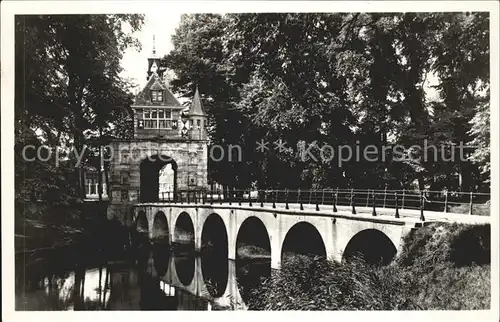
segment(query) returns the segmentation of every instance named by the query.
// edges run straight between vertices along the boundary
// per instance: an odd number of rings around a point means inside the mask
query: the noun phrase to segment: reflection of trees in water
[[[140,308],[143,310],[163,310],[169,308],[169,303],[167,295],[163,291],[160,287],[159,279],[153,277],[146,272],[142,272],[140,275]]]
[[[73,288],[73,298],[74,310],[99,310],[106,309],[111,295],[111,270],[108,265],[104,264],[99,267],[97,285],[93,284],[94,279],[89,276],[94,274],[96,270],[87,270],[84,268],[75,269],[75,282]],[[94,287],[87,291],[91,296],[86,295],[85,287]],[[90,285],[86,285],[86,277],[90,278]],[[97,293],[97,297],[92,296],[93,292]]]
[[[201,258],[197,258],[194,253],[178,255],[175,259],[166,245],[153,244],[139,252],[135,252],[133,261],[121,260],[101,263],[100,267],[89,269],[87,265],[82,264],[72,271],[59,274],[53,274],[45,279],[45,283],[32,283],[38,286],[40,294],[32,294],[31,310],[130,310],[167,310],[180,308],[187,310],[207,310],[207,300],[185,291],[180,293],[178,286],[174,295],[165,294],[160,285],[161,275],[165,276],[170,265],[169,260],[173,260],[179,280],[183,285],[188,286],[197,274],[195,269],[201,269],[203,278],[215,287],[211,290],[211,296],[217,297],[223,295],[226,291],[229,278],[228,260],[223,248],[218,247],[208,252],[202,252]],[[22,300],[17,301],[16,295],[16,309],[25,310],[31,308],[23,307]],[[197,259],[200,265],[196,264]]]
[[[102,266],[98,269],[88,269],[81,265],[72,272],[54,273],[31,282],[32,287],[23,290],[22,294],[16,293],[16,309],[25,310],[91,310],[104,309],[109,297],[109,278],[110,270]]]

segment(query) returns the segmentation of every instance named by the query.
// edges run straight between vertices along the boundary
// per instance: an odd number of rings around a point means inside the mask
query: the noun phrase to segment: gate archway
[[[170,197],[175,198],[177,187],[177,174],[178,166],[173,158],[163,155],[153,155],[142,160],[140,166],[140,202],[156,202],[160,200],[160,181],[167,186],[171,186],[172,193],[163,194],[164,199]],[[171,176],[170,180],[160,180],[160,176],[163,179],[163,176]]]

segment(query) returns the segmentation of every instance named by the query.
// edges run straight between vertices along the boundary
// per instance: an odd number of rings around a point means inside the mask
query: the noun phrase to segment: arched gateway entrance
[[[134,205],[145,202],[172,201],[176,198],[176,194],[181,191],[206,190],[208,186],[207,168],[208,164],[208,153],[207,116],[202,103],[202,97],[197,88],[188,109],[177,99],[163,76],[165,70],[157,68],[161,60],[156,54],[145,62],[148,77],[146,85],[137,93],[131,106],[133,131],[132,137],[112,139],[109,145],[110,151],[114,157],[109,162],[109,203],[106,214],[109,219],[118,218],[122,223],[126,221],[126,216]]]
[[[144,159],[140,165],[140,202],[156,202],[160,200],[174,199],[177,191],[177,163],[170,157],[163,155],[155,155]]]

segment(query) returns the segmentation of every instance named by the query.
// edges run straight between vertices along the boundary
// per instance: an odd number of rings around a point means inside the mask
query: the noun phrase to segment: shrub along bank
[[[390,265],[384,266],[367,265],[360,259],[339,263],[297,255],[282,264],[282,268],[262,283],[261,287],[255,290],[247,303],[250,309],[259,310],[424,310],[490,309],[490,225],[472,225],[436,223],[416,230],[405,237],[403,247],[399,255]]]

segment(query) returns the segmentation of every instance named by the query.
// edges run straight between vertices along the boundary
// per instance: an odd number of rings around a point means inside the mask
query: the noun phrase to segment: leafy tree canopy
[[[231,162],[227,159],[209,164],[211,178],[224,185],[247,187],[256,182],[259,187],[357,187],[372,188],[388,186],[394,188],[409,187],[416,179],[421,188],[480,189],[488,163],[484,157],[489,146],[467,152],[470,162],[459,160],[457,151],[455,161],[443,161],[441,157],[394,162],[389,156],[385,161],[374,162],[351,160],[340,165],[335,162],[303,161],[297,152],[300,145],[316,142],[318,150],[324,143],[334,147],[344,145],[365,147],[371,145],[401,144],[405,146],[431,144],[445,148],[441,154],[450,154],[460,142],[467,144],[478,141],[479,121],[481,110],[489,109],[489,13],[286,13],[250,14],[208,14],[184,15],[173,38],[174,50],[164,57],[163,64],[176,73],[172,85],[182,96],[191,97],[197,84],[212,121],[210,131],[213,143],[222,145],[237,144],[243,148],[244,162]],[[287,141],[288,149],[278,153],[272,149],[265,156],[255,150],[255,142],[263,139],[272,143],[281,138]],[[437,79],[437,100],[430,100],[426,94],[429,89],[429,78]]]

